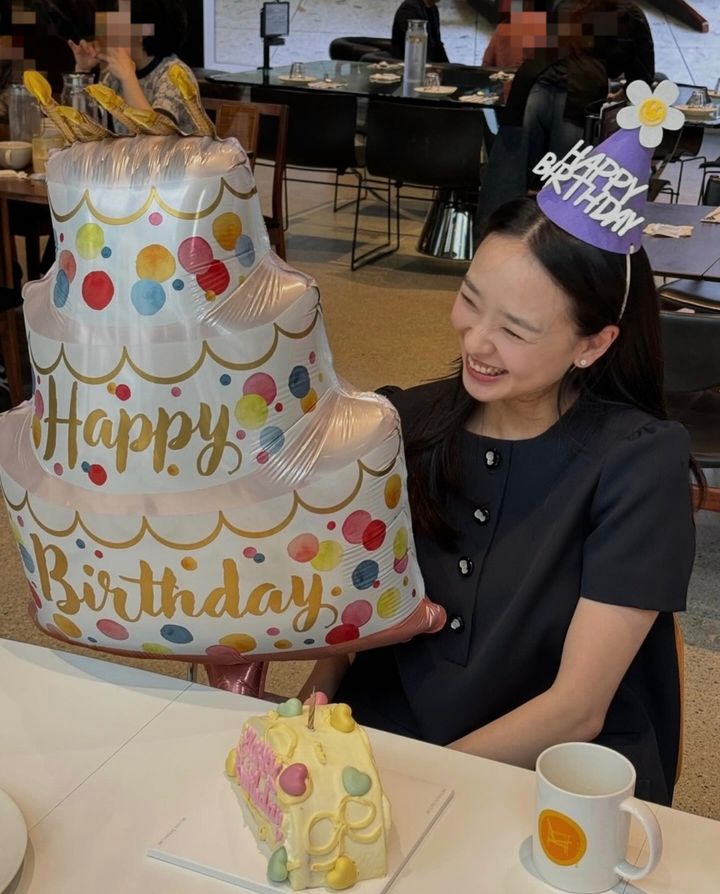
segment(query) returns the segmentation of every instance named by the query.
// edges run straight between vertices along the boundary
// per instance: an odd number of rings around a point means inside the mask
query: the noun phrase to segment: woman
[[[175,55],[186,39],[186,14],[180,5],[163,0],[132,0],[129,11],[121,8],[120,12],[98,13],[96,30],[99,40],[96,44],[83,40],[78,43],[68,41],[75,56],[75,71],[92,72],[101,62],[106,68],[100,80],[120,95],[128,105],[141,109],[152,109],[169,117],[185,132],[192,132],[193,125],[188,113],[168,75],[168,71],[174,63],[182,66],[191,80],[195,80],[191,70]],[[124,132],[124,128],[115,122],[115,130]]]
[[[667,420],[663,405],[658,300],[644,250],[627,258],[584,243],[548,219],[531,200],[519,199],[496,212],[459,291],[451,318],[461,346],[461,368],[455,377],[391,395],[401,417],[405,437],[417,551],[429,596],[446,607],[449,621],[441,633],[382,649],[318,663],[303,692],[314,686],[349,704],[361,723],[525,767],[533,767],[538,754],[551,744],[572,740],[597,741],[627,754],[638,771],[638,796],[670,804],[679,747],[679,684],[672,612],[683,610],[695,548],[689,480],[689,438],[681,425]],[[632,277],[626,307],[627,268]]]

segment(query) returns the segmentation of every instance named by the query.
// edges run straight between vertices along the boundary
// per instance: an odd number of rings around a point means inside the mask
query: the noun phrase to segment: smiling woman
[[[428,593],[445,607],[450,621],[441,633],[358,655],[349,667],[346,659],[319,663],[306,685],[335,692],[334,700],[350,703],[359,722],[490,758],[529,767],[546,746],[568,740],[598,741],[625,754],[637,768],[637,795],[665,804],[671,800],[679,748],[680,713],[679,680],[672,612],[684,609],[694,549],[687,432],[664,413],[657,296],[644,250],[628,256],[586,243],[556,224],[528,199],[504,205],[494,216],[460,289],[451,314],[461,350],[458,372],[448,379],[390,395],[401,415],[408,453],[409,483],[418,555]]]

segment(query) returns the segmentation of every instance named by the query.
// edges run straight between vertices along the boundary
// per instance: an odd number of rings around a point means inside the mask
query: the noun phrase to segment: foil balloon
[[[445,612],[427,600],[414,552],[399,420],[392,406],[381,397],[352,390],[334,371],[315,283],[271,253],[250,165],[239,142],[203,136],[170,135],[107,139],[74,144],[51,155],[46,168],[58,259],[47,277],[24,288],[25,317],[34,381],[33,398],[0,419],[0,475],[11,522],[28,580],[34,621],[52,636],[103,651],[210,663],[214,683],[246,692],[261,684],[260,660],[315,657],[370,648],[440,629]]]

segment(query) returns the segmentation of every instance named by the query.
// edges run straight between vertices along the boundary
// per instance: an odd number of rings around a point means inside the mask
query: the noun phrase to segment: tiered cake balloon
[[[1,483],[30,587],[33,618],[50,635],[102,650],[225,665],[270,658],[322,656],[329,650],[356,651],[440,628],[445,613],[426,599],[412,540],[399,419],[384,398],[351,390],[334,372],[315,283],[271,253],[248,158],[236,139],[219,141],[210,136],[142,136],[79,141],[51,155],[46,169],[58,260],[47,277],[25,287],[25,315],[34,382],[33,399],[3,416],[0,437]]]

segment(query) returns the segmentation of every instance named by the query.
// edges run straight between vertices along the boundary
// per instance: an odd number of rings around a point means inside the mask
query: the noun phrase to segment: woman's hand
[[[82,40],[78,44],[71,40],[67,41],[73,53],[75,60],[75,72],[89,72],[99,64],[100,60],[95,43]]]
[[[128,83],[137,82],[135,64],[132,59],[128,50],[124,48],[114,47],[109,47],[103,52],[98,53],[98,57],[106,66],[109,73],[122,83],[124,88]]]

